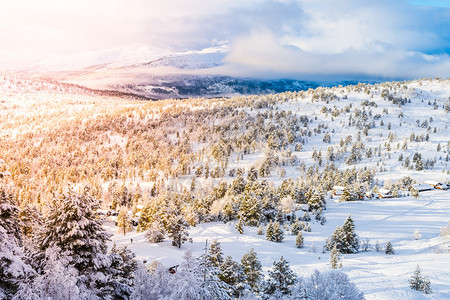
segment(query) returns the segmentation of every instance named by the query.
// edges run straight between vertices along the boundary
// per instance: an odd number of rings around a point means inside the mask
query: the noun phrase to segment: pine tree
[[[260,235],[264,235],[264,229],[262,224],[258,227],[257,234]]]
[[[389,241],[388,241],[385,247],[385,254],[395,254],[395,251],[393,247],[391,242]]]
[[[252,226],[257,226],[258,223],[261,216],[261,207],[260,203],[257,198],[249,193],[246,192],[246,193],[242,195],[241,200],[241,202],[239,208],[239,213],[240,217],[245,225]]]
[[[296,239],[295,244],[297,248],[303,248],[304,244],[304,239],[302,234],[301,231],[299,231],[296,237]]]
[[[257,255],[253,248],[252,248],[242,257],[241,262],[243,269],[245,277],[244,281],[249,285],[252,290],[256,292],[259,291],[259,285],[262,278],[262,266],[260,261],[258,260]]]
[[[330,264],[332,268],[333,269],[342,268],[342,260],[341,255],[336,246],[336,244],[332,249],[330,255]]]
[[[67,299],[68,294],[72,300],[81,300],[83,295],[95,299],[96,295],[91,294],[91,290],[76,286],[79,279],[79,272],[75,269],[71,263],[71,258],[67,256],[67,252],[62,252],[61,249],[51,247],[47,249],[44,256],[42,272],[38,274],[31,280],[23,282],[14,297],[14,299],[20,300],[33,299]]]
[[[282,242],[284,238],[284,232],[280,225],[280,223],[276,222],[274,222],[273,225],[273,234],[272,241],[277,242]]]
[[[265,288],[264,290],[265,294],[270,295],[280,292],[283,295],[290,295],[293,287],[297,280],[295,273],[291,269],[287,262],[282,256],[278,262],[274,262],[272,270],[269,270],[269,279],[265,284]]]
[[[242,266],[237,262],[233,260],[231,256],[227,256],[223,262],[220,266],[220,270],[219,279],[221,280],[230,286],[230,294],[237,298],[239,298],[246,286],[244,282],[245,282],[245,275]]]
[[[135,254],[132,252],[125,246],[119,248],[118,249],[114,243],[110,252],[109,257],[111,262],[110,267],[110,277],[108,281],[108,285],[111,289],[110,294],[112,294],[114,299],[129,299],[132,293],[133,288],[133,284],[134,274],[137,268],[137,263],[135,259]]]
[[[355,195],[350,189],[347,185],[344,188],[343,193],[340,198],[340,201],[355,201],[356,199]]]
[[[424,276],[422,276],[420,267],[417,264],[417,267],[415,271],[409,280],[410,285],[411,289],[412,289],[424,292],[424,293],[428,294],[432,293],[430,281],[429,281],[428,277]]]
[[[341,228],[339,225],[332,235],[327,246],[330,251],[334,246],[342,253],[356,253],[359,248],[359,240],[357,235],[355,232],[355,228],[354,223],[350,215],[349,215]]]
[[[102,226],[101,221],[96,218],[94,211],[98,204],[96,200],[90,196],[88,187],[84,191],[80,196],[71,190],[66,194],[54,199],[54,202],[45,220],[44,225],[38,233],[34,240],[38,250],[32,254],[37,264],[38,268],[42,269],[45,257],[45,251],[50,248],[59,248],[63,252],[71,259],[70,263],[80,274],[77,284],[80,287],[85,286],[99,294],[101,289],[105,284],[107,278],[109,262],[106,254],[109,235]]]
[[[271,220],[267,226],[266,231],[266,240],[272,241],[273,239],[274,232],[273,227],[273,223]]]
[[[244,228],[242,220],[239,217],[239,219],[235,226],[236,230],[239,234],[243,234],[244,232]]]
[[[302,230],[302,226],[300,224],[298,220],[296,220],[291,226],[291,233],[292,235],[296,235]]]
[[[212,265],[216,267],[220,267],[224,260],[223,258],[223,254],[220,242],[219,242],[216,240],[214,240],[211,244],[208,253],[208,257]]]
[[[163,241],[164,239],[165,232],[163,224],[162,224],[158,221],[154,221],[150,226],[150,228],[146,231],[145,236],[147,240],[151,243],[158,243]]]
[[[126,233],[132,231],[131,219],[129,216],[127,211],[125,210],[121,210],[117,218],[117,222],[118,232],[122,232],[124,236]]]
[[[182,243],[186,241],[189,234],[188,231],[189,225],[182,215],[176,214],[170,214],[167,219],[166,224],[166,230],[168,235],[172,240],[172,245],[181,248]]]
[[[202,254],[198,259],[198,263],[195,271],[198,275],[201,283],[201,287],[207,292],[207,299],[230,299],[229,293],[228,293],[231,287],[226,283],[219,279],[220,269],[212,264],[207,254]]]
[[[33,274],[32,268],[24,262],[24,255],[22,251],[22,239],[19,218],[18,220],[19,210],[15,203],[13,195],[4,188],[0,186],[0,294],[7,298],[13,294],[18,287],[19,282],[23,281],[27,276]]]

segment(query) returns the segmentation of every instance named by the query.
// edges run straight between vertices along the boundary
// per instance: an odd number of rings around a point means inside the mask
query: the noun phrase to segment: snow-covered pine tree
[[[389,241],[388,241],[385,247],[385,254],[395,254],[395,251],[391,242]]]
[[[38,270],[42,270],[45,264],[45,251],[50,248],[58,248],[70,258],[70,265],[74,267],[79,273],[77,285],[80,289],[92,290],[99,295],[101,294],[101,288],[105,287],[110,262],[106,254],[109,235],[102,226],[101,221],[96,218],[94,211],[97,207],[97,202],[89,193],[89,189],[85,188],[82,194],[77,194],[70,189],[67,193],[55,198],[48,214],[45,220],[44,225],[34,238],[34,242],[37,248],[32,256],[37,264]]]
[[[245,276],[245,281],[250,287],[255,292],[259,291],[259,286],[262,279],[262,267],[261,263],[258,259],[257,255],[253,248],[252,248],[242,257],[241,262]]]
[[[114,242],[112,249],[110,250],[109,257],[111,262],[110,267],[110,277],[108,280],[108,285],[111,289],[110,294],[112,294],[114,299],[129,299],[133,291],[133,285],[134,273],[137,268],[137,263],[135,259],[135,254],[131,251],[125,246],[117,248]]]
[[[22,239],[20,227],[20,223],[18,218],[19,210],[15,203],[13,195],[5,188],[0,186],[0,293],[3,297],[8,298],[13,295],[17,288],[20,281],[33,273],[32,268],[23,261],[24,256],[22,250]]]
[[[182,243],[186,241],[189,234],[188,231],[189,225],[188,223],[181,214],[171,214],[167,216],[166,226],[166,230],[168,234],[168,235],[172,240],[172,245],[181,248]]]
[[[67,256],[67,252],[62,252],[61,249],[51,247],[46,250],[44,259],[42,272],[33,278],[23,281],[20,288],[14,296],[14,300],[43,299],[66,299],[70,294],[70,299],[76,300],[83,299],[98,299],[97,296],[88,289],[79,288],[77,285],[79,278],[79,272],[75,269],[71,263],[71,258]]]
[[[239,214],[241,219],[245,225],[250,226],[257,226],[258,223],[261,216],[261,207],[260,203],[256,197],[249,192],[246,192],[240,196],[241,202],[239,208]]]
[[[147,230],[145,234],[146,239],[151,243],[158,243],[163,241],[164,239],[165,232],[163,224],[159,221],[154,221]]]
[[[126,233],[132,231],[131,219],[129,216],[127,211],[125,210],[121,210],[117,218],[117,224],[118,232],[123,233],[123,235],[126,235]]]
[[[304,239],[301,231],[298,231],[296,238],[295,244],[297,248],[303,248],[304,244]]]
[[[417,267],[413,274],[409,280],[410,285],[411,289],[424,292],[425,294],[429,294],[433,292],[432,291],[430,281],[427,276],[423,276],[421,273],[421,270],[418,264]]]
[[[239,298],[242,294],[244,289],[249,286],[245,284],[245,275],[242,266],[237,262],[233,260],[231,256],[227,256],[220,266],[220,270],[219,279],[226,283],[231,287],[229,293],[234,297]]]
[[[272,240],[270,241],[278,242],[282,242],[284,238],[284,232],[280,225],[280,223],[276,222],[274,222],[273,225],[273,233]]]
[[[244,232],[243,222],[242,222],[241,218],[239,218],[235,226],[236,230],[239,234],[243,234]]]
[[[355,201],[356,199],[356,197],[353,191],[351,191],[349,186],[345,185],[343,191],[343,192],[340,198],[340,201]]]
[[[231,288],[228,284],[224,282],[219,279],[220,269],[212,264],[207,254],[202,254],[198,259],[198,263],[195,271],[200,280],[201,284],[200,285],[205,292],[206,299],[231,299],[229,292]]]
[[[332,235],[327,246],[330,251],[334,246],[342,253],[357,253],[359,248],[359,240],[355,230],[354,222],[350,215],[349,215],[341,228],[339,225]]]
[[[336,246],[335,244],[330,253],[330,264],[333,270],[334,269],[342,268],[342,260],[341,255]]]
[[[273,227],[273,223],[271,220],[267,226],[266,231],[266,236],[265,234],[266,240],[272,241],[274,233]]]
[[[298,220],[296,220],[293,224],[292,222],[291,229],[291,234],[293,235],[297,235],[302,229],[302,228]]]
[[[272,270],[269,270],[269,279],[265,282],[264,291],[265,294],[270,295],[280,292],[283,295],[290,295],[293,288],[297,280],[295,273],[291,269],[287,261],[282,256],[279,261],[273,263],[273,267]]]
[[[264,228],[262,224],[260,224],[258,228],[257,233],[259,235],[264,235]]]
[[[222,248],[220,242],[219,242],[216,240],[214,240],[211,244],[208,253],[208,257],[212,265],[216,267],[220,267],[223,262],[224,262]]]

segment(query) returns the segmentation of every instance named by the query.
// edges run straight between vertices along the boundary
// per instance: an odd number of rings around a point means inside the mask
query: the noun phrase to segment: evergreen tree
[[[186,241],[189,234],[188,231],[189,225],[182,215],[178,214],[170,214],[167,219],[166,224],[166,230],[168,235],[172,240],[172,245],[181,248],[182,243]]]
[[[18,286],[19,282],[23,281],[27,276],[33,274],[32,268],[23,261],[24,256],[22,250],[22,239],[19,219],[18,218],[19,210],[15,203],[12,193],[0,186],[0,294],[7,298],[14,294]]]
[[[145,234],[146,239],[151,243],[158,243],[163,241],[164,239],[165,232],[163,224],[162,223],[158,221],[154,221],[147,230]]]
[[[109,257],[111,262],[110,267],[110,277],[108,281],[108,285],[111,289],[111,294],[113,295],[113,299],[118,300],[127,299],[131,296],[133,288],[133,284],[134,274],[137,268],[137,263],[135,259],[135,254],[131,251],[125,246],[119,248],[118,249],[114,243],[110,252]]]
[[[244,280],[246,284],[248,284],[253,291],[257,292],[259,289],[259,285],[262,278],[262,266],[260,261],[258,260],[257,255],[253,248],[252,248],[242,257],[241,262],[245,278]]]
[[[245,282],[245,275],[242,266],[237,262],[233,260],[231,256],[227,256],[223,262],[220,266],[220,270],[219,279],[221,280],[230,286],[230,294],[234,297],[239,298],[246,286],[244,282]]]
[[[239,217],[239,219],[235,226],[236,230],[239,234],[243,234],[244,232],[244,228],[242,220]]]
[[[37,264],[38,270],[42,270],[44,265],[45,251],[50,248],[58,248],[70,258],[70,264],[79,272],[79,276],[77,284],[80,288],[84,286],[100,295],[100,289],[105,286],[108,273],[109,260],[106,254],[109,235],[102,226],[101,221],[96,218],[94,211],[97,207],[97,201],[91,197],[87,188],[84,191],[80,196],[71,190],[66,194],[54,199],[54,202],[46,218],[43,226],[34,239],[37,249],[33,256]]]
[[[266,240],[272,241],[273,240],[274,232],[273,223],[271,220],[267,226],[266,231]]]
[[[195,271],[198,275],[201,283],[201,287],[208,293],[207,299],[230,299],[229,293],[228,293],[231,287],[226,283],[219,279],[220,269],[212,264],[207,254],[202,254],[198,259],[198,263]]]
[[[278,262],[274,262],[272,270],[269,270],[269,278],[265,285],[264,294],[271,295],[279,292],[283,295],[290,295],[293,287],[297,280],[295,273],[291,269],[287,262],[282,256]]]
[[[420,267],[417,264],[417,267],[415,271],[409,280],[410,285],[411,289],[412,289],[424,292],[424,293],[428,294],[432,293],[430,281],[429,281],[428,277],[422,275]]]
[[[212,265],[216,267],[220,267],[224,260],[223,258],[223,254],[220,242],[219,242],[216,240],[214,240],[211,244],[208,253],[208,257]]]
[[[282,242],[284,238],[284,232],[280,225],[280,223],[276,222],[274,222],[273,225],[273,233],[271,241],[278,242]]]
[[[388,241],[385,247],[385,253],[388,254],[395,254],[395,251],[393,247],[391,242],[389,241]]]
[[[261,207],[260,203],[257,198],[249,193],[245,192],[242,196],[241,198],[241,202],[239,208],[239,212],[240,218],[244,223],[245,225],[252,226],[257,226],[258,223],[261,216]]]
[[[340,201],[355,201],[356,199],[356,197],[353,191],[351,191],[349,187],[346,185],[344,188],[343,192],[340,198]]]
[[[264,235],[264,229],[262,224],[258,227],[257,234],[260,235]]]
[[[126,233],[132,231],[133,227],[132,229],[131,219],[129,216],[127,211],[125,210],[121,210],[117,218],[117,222],[118,232],[122,232],[124,236]]]
[[[359,246],[359,240],[357,235],[355,232],[355,228],[354,223],[350,215],[349,215],[341,228],[339,225],[332,235],[327,246],[330,251],[335,245],[337,249],[342,253],[357,253]]]
[[[299,221],[297,219],[291,226],[291,234],[294,235],[298,235],[298,233],[302,230],[302,226],[301,226]]]
[[[335,244],[331,251],[330,256],[330,264],[332,268],[333,269],[342,268],[342,260],[341,255],[336,246]]]
[[[296,237],[296,239],[295,244],[297,248],[303,248],[304,244],[304,239],[302,234],[301,231],[299,231]]]
[[[51,247],[46,250],[43,262],[43,268],[41,273],[36,275],[35,277],[27,281],[23,281],[14,297],[15,300],[23,300],[34,299],[38,300],[45,299],[67,299],[68,295],[70,295],[70,299],[76,300],[80,299],[98,299],[96,295],[92,294],[90,290],[83,287],[85,286],[78,287],[77,285],[79,278],[79,272],[73,267],[70,256],[69,258],[66,252],[62,252],[61,249]]]

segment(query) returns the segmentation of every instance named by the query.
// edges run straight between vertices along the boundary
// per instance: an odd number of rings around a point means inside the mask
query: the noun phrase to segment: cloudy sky
[[[229,52],[224,59],[223,72],[248,75],[267,74],[277,76],[317,76],[362,75],[370,77],[401,78],[412,78],[434,76],[450,77],[450,0],[371,0],[247,0],[38,0],[0,0],[0,69],[16,69],[60,57],[82,57],[88,53],[109,54],[129,48],[129,53],[161,53],[197,50],[214,46],[229,45]]]

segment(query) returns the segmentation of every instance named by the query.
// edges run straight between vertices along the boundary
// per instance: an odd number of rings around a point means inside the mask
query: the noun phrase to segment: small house
[[[378,190],[378,194],[379,198],[393,198],[393,194],[392,191],[384,188],[382,188]]]
[[[449,189],[449,185],[447,183],[441,182],[431,180],[427,180],[423,183],[431,185],[432,187],[436,189],[445,190]]]
[[[432,185],[428,184],[414,184],[413,186],[412,184],[412,189],[414,189],[418,192],[430,191],[434,189]]]
[[[332,195],[335,196],[342,196],[344,189],[344,187],[342,186],[334,186],[332,190]]]

